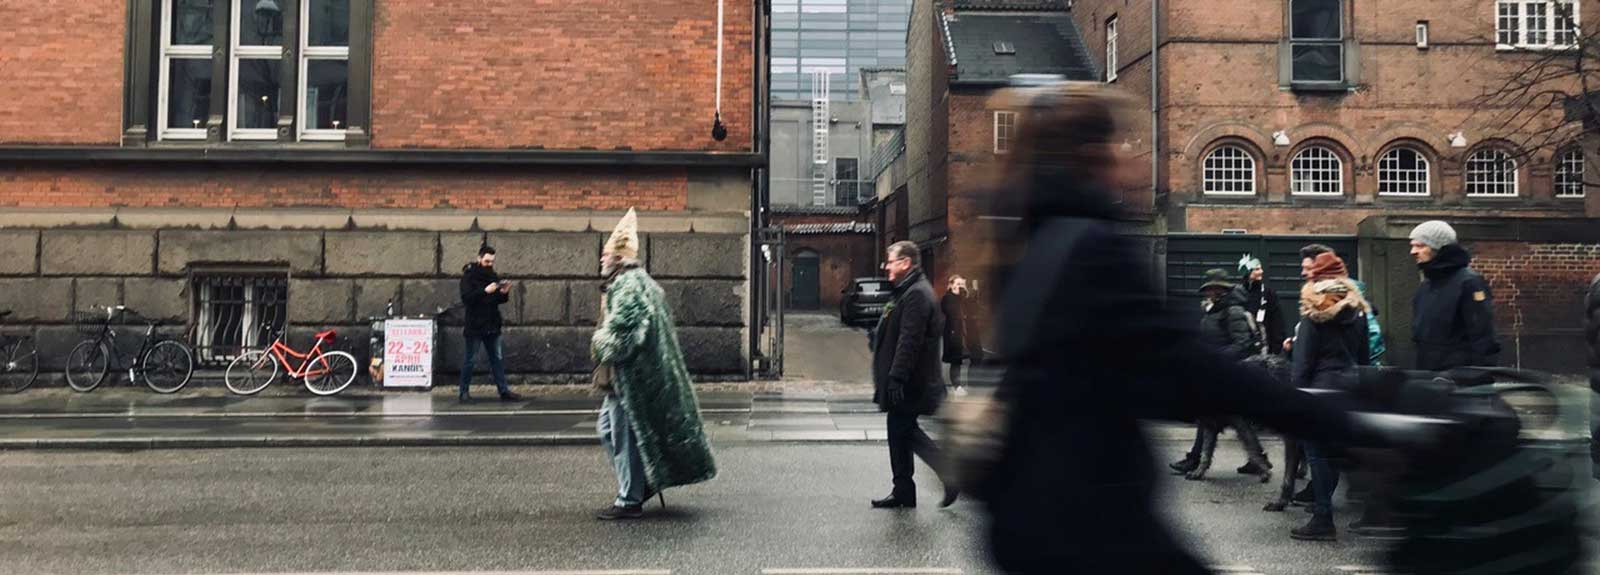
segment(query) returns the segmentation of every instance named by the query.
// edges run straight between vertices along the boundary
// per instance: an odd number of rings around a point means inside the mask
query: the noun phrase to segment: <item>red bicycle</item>
[[[231,362],[225,373],[225,383],[229,390],[239,395],[252,395],[260,392],[277,379],[281,368],[289,377],[303,380],[305,387],[314,394],[324,396],[336,394],[348,387],[356,377],[358,365],[353,355],[343,351],[327,351],[322,349],[324,343],[331,343],[336,337],[336,331],[328,330],[315,334],[313,347],[305,352],[299,352],[285,345],[281,331],[267,349],[246,351]],[[291,363],[291,358],[300,362],[298,368]]]

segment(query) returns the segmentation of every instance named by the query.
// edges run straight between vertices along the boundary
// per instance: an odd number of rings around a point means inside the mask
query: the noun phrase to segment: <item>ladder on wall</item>
[[[828,145],[831,119],[829,107],[829,73],[821,68],[812,71],[812,162],[812,181],[813,205],[829,205],[828,185],[829,181],[828,167],[829,159]]]

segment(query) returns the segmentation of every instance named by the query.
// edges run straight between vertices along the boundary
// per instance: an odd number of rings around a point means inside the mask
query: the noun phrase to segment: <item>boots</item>
[[[1199,462],[1199,457],[1195,454],[1188,454],[1183,459],[1169,464],[1169,468],[1179,474],[1186,474],[1196,468]]]

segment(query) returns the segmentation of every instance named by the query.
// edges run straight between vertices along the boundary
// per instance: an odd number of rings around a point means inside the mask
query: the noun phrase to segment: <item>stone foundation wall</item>
[[[546,379],[589,372],[588,342],[598,312],[598,259],[603,241],[621,214],[606,212],[374,212],[281,210],[267,215],[201,210],[156,213],[125,210],[78,212],[12,210],[0,215],[0,310],[13,310],[5,329],[30,331],[38,337],[44,375],[58,375],[67,352],[81,338],[71,323],[72,312],[120,304],[171,325],[164,330],[190,336],[198,319],[194,274],[239,271],[281,273],[288,281],[287,317],[293,346],[309,346],[310,334],[329,328],[340,330],[338,346],[366,359],[368,347],[368,317],[381,315],[390,300],[403,315],[428,314],[459,303],[459,274],[485,239],[498,250],[497,271],[516,285],[502,310],[507,324],[504,345],[509,371],[524,378]],[[675,315],[690,369],[702,376],[742,376],[746,363],[748,223],[742,215],[641,214],[646,269],[661,283]],[[450,385],[461,362],[460,312],[443,315],[436,384]],[[121,333],[142,332],[142,326],[130,326]]]

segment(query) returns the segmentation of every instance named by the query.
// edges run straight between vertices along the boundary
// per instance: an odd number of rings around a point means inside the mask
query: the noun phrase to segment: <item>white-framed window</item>
[[[1214,195],[1254,195],[1256,191],[1255,159],[1241,147],[1233,145],[1224,145],[1215,149],[1204,158],[1202,180],[1204,194]]]
[[[1321,146],[1311,146],[1300,151],[1291,159],[1291,193],[1297,195],[1343,195],[1343,171],[1341,158],[1329,148]]]
[[[1342,0],[1291,0],[1290,37],[1291,83],[1331,84],[1344,82],[1344,67]]]
[[[1406,147],[1396,147],[1389,150],[1379,159],[1378,172],[1378,191],[1379,195],[1400,196],[1430,196],[1430,167],[1427,158],[1416,150]]]
[[[158,106],[159,140],[203,140],[210,116],[224,117],[224,136],[231,141],[277,141],[280,116],[295,117],[294,137],[304,141],[342,141],[347,127],[350,0],[161,0]],[[213,56],[220,38],[212,38],[214,17],[228,13],[226,67],[214,67]],[[227,81],[227,103],[212,101],[212,81]],[[295,94],[301,109],[286,115],[279,105],[285,93]],[[298,18],[286,27],[285,15],[297,12]],[[297,54],[298,61],[285,62],[285,53]],[[226,79],[212,77],[224,68]]]
[[[1577,46],[1581,11],[1576,0],[1496,0],[1496,41],[1498,49],[1571,49]]]
[[[219,273],[198,273],[193,280],[197,314],[196,333],[196,347],[202,362],[221,362],[230,360],[246,350],[264,347],[271,344],[270,338],[286,328],[288,291],[286,274],[261,273],[257,274]]]
[[[1517,161],[1507,152],[1497,149],[1485,149],[1474,152],[1469,156],[1466,167],[1466,191],[1469,196],[1492,197],[1516,197],[1518,193],[1518,184]]]
[[[1114,14],[1105,23],[1106,44],[1105,48],[1106,76],[1106,82],[1113,82],[1117,79],[1118,61],[1117,55],[1118,31],[1118,18]]]
[[[302,24],[300,28],[300,50],[301,58],[298,83],[301,102],[301,118],[298,123],[300,140],[344,141],[347,126],[349,61],[349,0],[301,0]]]
[[[1012,142],[1016,136],[1017,112],[1005,111],[996,111],[993,118],[994,130],[993,148],[996,154],[1004,154],[1010,151]]]
[[[158,102],[158,137],[163,140],[204,139],[212,104],[211,99],[213,32],[211,0],[163,0],[160,30],[160,61],[158,74],[161,87]]]
[[[1584,154],[1580,148],[1574,147],[1565,150],[1559,155],[1555,173],[1555,197],[1560,198],[1585,198],[1584,178],[1585,166]]]

